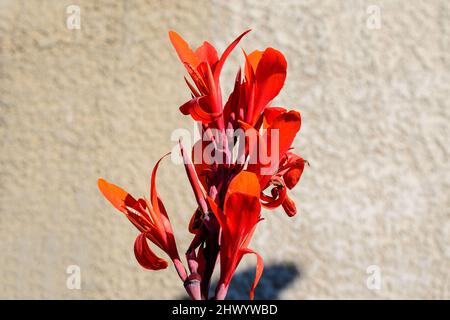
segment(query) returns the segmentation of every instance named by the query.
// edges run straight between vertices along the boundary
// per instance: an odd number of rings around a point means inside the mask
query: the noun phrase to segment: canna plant
[[[232,42],[220,56],[210,43],[205,42],[194,51],[176,32],[169,32],[170,40],[191,79],[184,78],[191,94],[190,99],[180,107],[181,113],[190,117],[198,123],[201,139],[188,149],[179,140],[179,147],[186,172],[198,206],[190,220],[188,229],[193,235],[193,239],[185,254],[185,263],[180,257],[167,211],[156,189],[156,177],[159,164],[164,157],[157,162],[151,174],[149,198],[135,198],[121,188],[102,179],[98,179],[98,187],[107,200],[127,217],[139,232],[134,244],[134,253],[139,264],[146,269],[157,270],[168,268],[168,262],[156,255],[149,245],[149,241],[164,251],[172,262],[189,296],[194,300],[225,299],[233,275],[243,257],[248,254],[256,255],[256,270],[254,282],[250,290],[250,299],[254,298],[254,291],[263,272],[263,261],[260,255],[248,247],[258,223],[262,220],[261,208],[273,209],[281,206],[289,217],[297,213],[295,202],[287,194],[298,183],[307,162],[292,151],[291,145],[301,126],[301,118],[299,112],[271,105],[272,100],[277,96],[283,86],[286,77],[287,63],[282,53],[276,49],[268,48],[263,51],[244,52],[245,66],[237,72],[233,90],[224,105],[220,83],[221,70],[227,58],[248,30]],[[219,280],[213,296],[209,297],[211,278],[216,266],[220,266]]]

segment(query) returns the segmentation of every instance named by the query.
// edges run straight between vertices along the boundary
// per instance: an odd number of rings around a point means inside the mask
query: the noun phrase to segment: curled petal
[[[302,160],[299,164],[293,167],[286,172],[283,177],[287,187],[290,189],[294,188],[300,179],[304,169],[305,162],[303,161]]]
[[[253,254],[257,257],[257,262],[255,276],[250,292],[250,299],[253,300],[254,298],[254,291],[262,275],[264,267],[263,260],[261,256],[259,254],[252,250],[248,248],[245,248],[240,250],[241,259],[245,254]]]
[[[195,121],[200,121],[204,124],[210,123],[216,120],[221,116],[222,112],[211,112],[207,111],[208,105],[207,106],[208,98],[205,96],[199,97],[201,98],[196,97],[190,100],[181,106],[180,105],[180,110],[185,116],[190,114]]]
[[[304,159],[297,155],[291,152],[287,152],[284,157],[284,159],[281,164],[279,169],[278,174],[283,176],[283,180],[288,188],[291,189],[295,187],[301,177],[305,166],[308,162]]]
[[[272,189],[275,190],[280,190],[275,192],[277,193],[273,197],[269,197],[265,195],[260,197],[263,200],[268,202],[262,202],[263,207],[267,208],[268,209],[272,209],[277,207],[284,202],[286,195],[286,188],[284,187],[279,188],[281,189]]]
[[[165,260],[160,258],[152,251],[148,245],[146,235],[145,233],[141,233],[136,239],[134,245],[134,250],[135,256],[137,260],[141,266],[147,269],[154,270],[158,270],[167,268],[168,264]]]
[[[151,174],[150,193],[151,206],[148,205],[150,213],[158,230],[162,232],[164,239],[165,237],[165,233],[161,231],[165,230],[165,225],[164,221],[169,219],[165,211],[160,209],[160,202],[158,194],[156,188],[156,177],[158,168],[160,163],[166,156],[171,153],[168,153],[161,157],[155,165],[153,169]]]
[[[282,204],[287,196],[287,191],[282,179],[276,176],[270,182],[273,187],[271,191],[272,196],[265,195],[262,191],[260,196],[263,201],[262,204],[265,208],[272,209],[277,207]]]
[[[282,206],[284,210],[289,217],[296,215],[297,211],[295,203],[292,199],[287,196],[286,197],[283,203],[282,202]]]

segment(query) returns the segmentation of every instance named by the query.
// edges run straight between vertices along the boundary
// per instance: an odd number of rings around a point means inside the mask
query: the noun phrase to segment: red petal
[[[165,260],[160,258],[152,251],[148,245],[147,240],[145,233],[141,233],[136,239],[134,245],[134,250],[135,256],[137,260],[141,266],[147,269],[154,270],[158,270],[167,268],[168,264]]]
[[[195,53],[197,56],[201,61],[205,61],[213,68],[214,64],[220,59],[218,59],[218,55],[216,50],[209,42],[205,41],[201,46],[196,49]]]
[[[257,176],[254,173],[246,171],[242,171],[233,178],[228,187],[227,191],[227,195],[234,193],[240,193],[247,194],[250,196],[259,197],[260,191],[260,187]]]
[[[289,111],[278,116],[273,122],[270,128],[268,128],[264,135],[263,140],[268,144],[267,151],[271,151],[272,134],[276,134],[274,130],[278,130],[278,161],[281,161],[284,154],[288,151],[292,144],[297,133],[300,129],[301,121],[300,113],[296,111]],[[261,168],[271,168],[271,163],[264,165],[259,163],[257,164],[249,164],[248,170],[254,172],[259,175],[261,175]],[[264,188],[271,177],[270,173],[261,177],[261,187]],[[276,156],[274,155],[267,154],[270,156]]]
[[[253,119],[253,123],[258,119],[260,114],[270,101],[271,101],[277,96],[284,84],[287,70],[287,63],[282,53],[272,48],[267,48],[264,52],[258,64],[255,75],[257,87],[257,90],[255,98],[255,111]]]
[[[296,206],[294,201],[287,196],[286,196],[285,200],[282,204],[282,206],[288,216],[291,217],[295,215],[296,215],[297,211]]]
[[[251,195],[238,192],[227,193],[224,206],[224,212],[226,219],[226,226],[223,231],[225,235],[223,239],[226,246],[232,243],[238,243],[237,249],[245,240],[248,244],[249,240],[247,237],[259,220],[261,209],[259,198]]]
[[[244,54],[246,61],[246,81],[243,87],[246,92],[245,94],[247,101],[245,111],[245,120],[247,123],[254,124],[253,121],[252,122],[255,106],[255,91],[256,93],[255,76],[253,71],[253,67],[251,67],[251,63],[249,59],[244,50]]]
[[[208,204],[211,209],[211,210],[217,219],[219,223],[222,228],[226,228],[226,220],[225,216],[223,212],[218,206],[217,204],[211,197],[207,196],[206,201],[207,199]]]
[[[197,208],[190,220],[188,229],[190,233],[196,234],[201,224],[201,212],[199,208]]]
[[[190,83],[188,79],[185,76],[184,78],[186,83],[191,91],[191,92],[194,97],[198,97],[202,95],[198,92],[198,91],[194,86],[194,85]]]
[[[257,260],[256,270],[255,275],[254,281],[251,288],[250,293],[250,299],[253,300],[254,298],[254,291],[262,275],[264,267],[263,260],[261,256],[259,254],[252,250],[248,248],[245,248],[240,251],[241,257],[245,255],[246,254],[253,254],[256,256]]]
[[[208,211],[205,198],[197,177],[195,169],[189,157],[186,153],[182,144],[181,139],[179,142],[180,150],[183,160],[186,172],[187,175],[195,196],[197,202],[204,214]]]
[[[252,30],[250,29],[249,29],[236,38],[226,49],[223,53],[216,65],[213,72],[214,76],[214,79],[215,83],[218,83],[221,70],[228,56],[239,42],[242,38],[244,36],[249,32]]]
[[[167,153],[158,160],[153,169],[151,175],[150,194],[150,198],[152,207],[158,217],[160,215],[161,211],[159,207],[159,199],[158,194],[156,188],[156,176],[158,168],[160,163],[164,158],[170,154],[171,153]]]
[[[263,202],[262,204],[265,208],[272,209],[277,207],[285,201],[287,195],[286,188],[283,184],[282,186],[277,187],[277,189],[272,189],[272,191],[276,191],[275,195],[272,197],[268,196],[263,193],[261,195],[261,199],[268,202]]]
[[[226,218],[226,223],[225,232],[229,232],[231,234],[239,235],[232,239],[228,239],[228,241],[236,241],[240,242],[246,238],[246,237],[259,220],[261,209],[261,205],[259,199],[260,191],[260,185],[257,176],[253,173],[245,171],[242,171],[232,179],[228,187],[224,203],[224,214]]]
[[[294,167],[288,171],[283,175],[283,178],[287,187],[290,189],[294,188],[295,186],[298,182],[299,181],[304,169],[304,162],[299,162],[298,166]]]
[[[264,111],[264,128],[267,128],[271,126],[273,122],[278,116],[287,111],[285,108],[279,107],[269,107],[271,108],[266,108]]]

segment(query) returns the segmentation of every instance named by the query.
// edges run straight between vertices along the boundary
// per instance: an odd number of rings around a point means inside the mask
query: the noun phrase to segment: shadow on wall
[[[255,291],[255,300],[275,300],[280,298],[280,293],[292,283],[297,277],[301,277],[301,271],[293,264],[283,264],[273,264],[265,266],[263,274]],[[255,270],[254,268],[250,268],[235,274],[230,285],[227,296],[227,300],[249,300],[249,292],[254,278]],[[211,288],[215,288],[218,283],[213,283]],[[181,299],[189,299],[186,295]],[[210,295],[214,295],[212,291]]]

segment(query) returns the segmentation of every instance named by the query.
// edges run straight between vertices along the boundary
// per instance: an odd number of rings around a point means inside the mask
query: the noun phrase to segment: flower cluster
[[[102,179],[98,180],[98,186],[103,195],[136,226],[140,233],[135,241],[134,250],[137,261],[145,268],[155,270],[167,268],[168,263],[153,252],[149,246],[147,239],[165,252],[171,260],[189,295],[196,300],[209,299],[210,280],[219,259],[220,275],[213,299],[224,299],[234,273],[244,255],[253,253],[257,259],[256,274],[250,293],[251,299],[263,271],[263,259],[248,246],[256,227],[261,218],[261,208],[273,209],[281,206],[290,217],[296,214],[296,205],[287,192],[297,184],[302,174],[306,161],[292,151],[291,145],[301,126],[300,112],[270,105],[272,100],[278,95],[286,79],[287,63],[281,51],[270,48],[248,54],[244,51],[245,65],[238,71],[233,89],[224,105],[220,83],[221,70],[227,58],[248,30],[231,43],[220,56],[210,43],[205,42],[194,51],[176,32],[169,32],[170,39],[191,80],[185,79],[192,97],[179,108],[184,115],[189,115],[198,122],[202,138],[188,150],[180,140],[179,145],[186,172],[198,206],[191,218],[188,229],[194,237],[186,253],[187,269],[180,258],[169,217],[156,189],[156,174],[161,158],[152,171],[150,199],[142,198],[136,199],[119,187]],[[235,135],[238,130],[244,131],[246,135]]]

